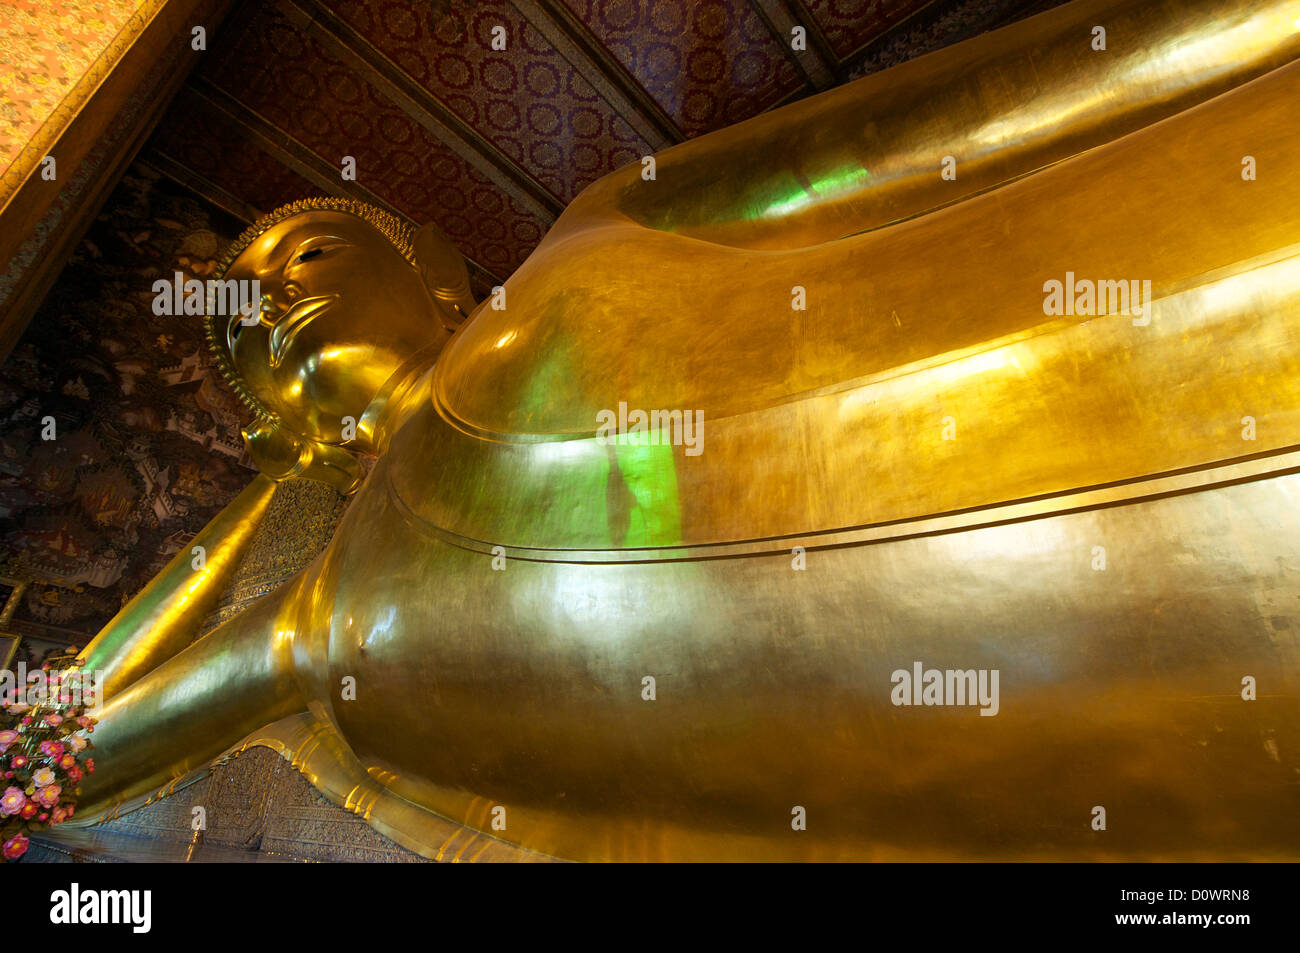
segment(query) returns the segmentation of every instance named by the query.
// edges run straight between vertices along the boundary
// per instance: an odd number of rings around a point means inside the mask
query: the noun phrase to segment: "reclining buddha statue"
[[[1300,102],[1300,3],[1233,0],[1169,4],[1083,0],[683,144],[605,176],[573,201],[528,259],[489,300],[474,303],[460,259],[443,237],[347,199],[302,200],[259,221],[229,250],[220,276],[261,282],[258,320],[210,315],[209,335],[232,385],[256,416],[244,435],[262,473],[201,535],[209,557],[200,571],[184,552],[86,648],[84,666],[107,673],[107,693],[77,822],[92,823],[171,791],[231,752],[262,743],[291,759],[324,794],[424,856],[489,859],[1294,858],[1300,855]],[[279,589],[195,639],[278,480],[325,480],[354,497],[325,551]]]

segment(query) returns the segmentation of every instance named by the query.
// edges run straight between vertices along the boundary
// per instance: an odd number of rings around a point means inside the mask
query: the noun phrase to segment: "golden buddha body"
[[[208,577],[170,566],[87,650],[87,667],[107,670],[110,689],[79,819],[141,802],[243,744],[269,744],[294,760],[320,789],[408,847],[438,857],[462,826],[484,832],[460,858],[547,855],[573,859],[1276,858],[1299,855],[1300,676],[1300,350],[1300,126],[1300,3],[1188,3],[1175,23],[1148,5],[1087,2],[1062,9],[697,140],[608,176],[580,195],[495,301],[472,308],[459,264],[435,232],[408,233],[346,202],[305,203],[275,217],[237,244],[224,277],[259,280],[268,297],[258,324],[215,318],[213,336],[239,390],[260,414],[247,437],[266,473],[213,526]],[[277,592],[182,651],[277,478],[325,478],[356,497],[325,552]],[[653,439],[597,431],[634,410],[696,427]],[[1124,314],[1080,297],[1054,311],[1046,288],[1139,288]],[[361,483],[351,449],[379,458]],[[1090,47],[1093,24],[1107,25],[1109,50]]]

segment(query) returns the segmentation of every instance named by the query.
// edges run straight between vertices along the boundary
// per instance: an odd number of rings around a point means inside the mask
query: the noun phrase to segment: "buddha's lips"
[[[278,367],[299,331],[334,303],[338,297],[337,293],[328,295],[305,298],[298,301],[279,319],[271,329],[269,347],[269,363],[272,368]]]

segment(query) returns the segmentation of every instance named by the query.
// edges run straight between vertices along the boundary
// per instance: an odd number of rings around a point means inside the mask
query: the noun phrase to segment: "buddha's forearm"
[[[1135,3],[1129,0],[1083,0],[660,153],[653,181],[643,178],[640,162],[610,175],[577,198],[548,241],[559,241],[574,228],[614,210],[646,226],[725,244],[754,248],[802,248],[913,216],[995,186],[1184,110],[1293,60],[1300,52],[1300,4],[1293,0],[1184,0],[1177,4]],[[1105,29],[1105,49],[1097,49],[1096,27]]]
[[[296,600],[301,591],[296,580],[239,615],[113,697],[101,710],[93,738],[98,772],[83,779],[77,820],[93,820],[117,807],[150,796],[203,766],[251,732],[306,708],[293,677],[291,658]]]
[[[122,608],[82,653],[86,670],[101,673],[101,690],[111,698],[181,650],[191,642],[229,584],[270,503],[276,483],[259,473],[248,487],[179,552],[150,583]],[[195,547],[201,547],[201,554],[195,554]]]

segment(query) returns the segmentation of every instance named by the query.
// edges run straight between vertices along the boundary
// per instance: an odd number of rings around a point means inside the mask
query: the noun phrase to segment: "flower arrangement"
[[[34,693],[21,685],[19,694],[1,699],[0,712],[0,854],[5,862],[20,859],[29,847],[29,834],[60,824],[73,816],[81,778],[95,771],[94,759],[88,755],[95,721],[89,714],[93,688],[82,694],[80,673],[70,668],[78,662],[73,651],[43,663],[41,673],[50,672],[51,690],[40,692],[35,703],[31,703]]]

